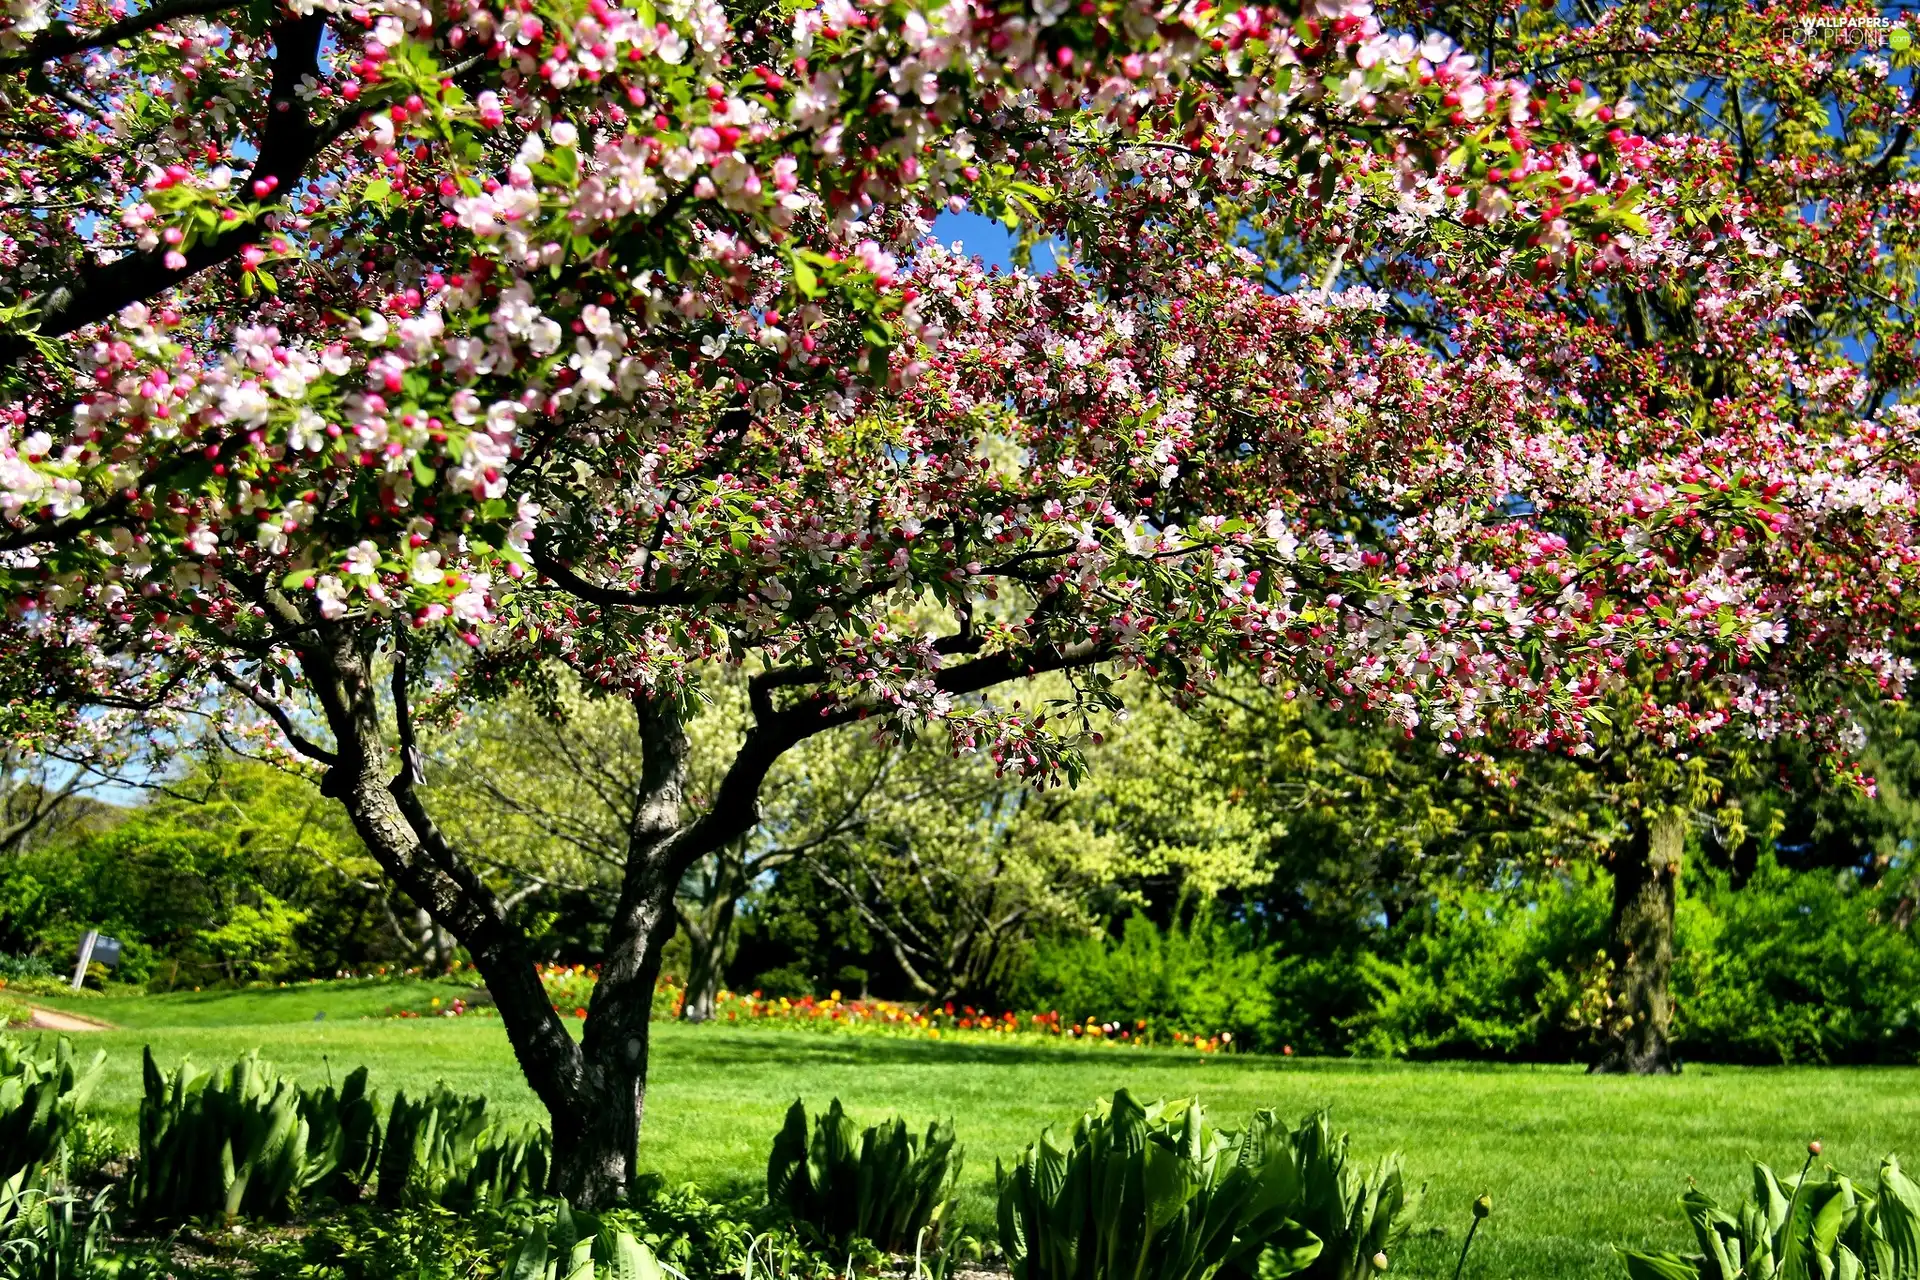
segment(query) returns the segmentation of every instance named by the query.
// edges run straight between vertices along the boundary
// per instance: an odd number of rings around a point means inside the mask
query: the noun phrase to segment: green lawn
[[[407,978],[370,978],[239,989],[183,990],[151,995],[137,992],[67,996],[24,996],[28,1002],[131,1029],[246,1026],[334,1019],[380,1018],[397,1011],[430,1012],[435,998],[444,1004],[459,996],[472,996],[472,984]]]
[[[913,1119],[953,1116],[967,1146],[967,1216],[985,1221],[995,1156],[1009,1156],[1047,1124],[1068,1122],[1090,1099],[1121,1084],[1148,1098],[1196,1093],[1226,1119],[1268,1104],[1291,1116],[1327,1103],[1365,1156],[1401,1148],[1413,1177],[1432,1183],[1425,1221],[1445,1233],[1415,1238],[1395,1267],[1397,1274],[1449,1277],[1471,1197],[1487,1189],[1496,1203],[1467,1274],[1523,1280],[1620,1276],[1614,1242],[1678,1248],[1687,1238],[1674,1202],[1692,1174],[1717,1193],[1737,1189],[1750,1154],[1796,1169],[1806,1140],[1818,1136],[1841,1168],[1864,1174],[1889,1149],[1920,1154],[1920,1070],[1695,1068],[1676,1079],[1589,1078],[1575,1069],[1392,1065],[1325,1061],[1213,1058],[1109,1048],[989,1045],[675,1025],[659,1027],[643,1159],[670,1177],[721,1189],[754,1184],[784,1109],[797,1094],[818,1105],[838,1094],[861,1119],[896,1109]],[[148,1002],[77,1001],[68,1007],[141,1027],[86,1036],[112,1056],[103,1109],[130,1132],[137,1096],[140,1046],[150,1042],[164,1066],[188,1052],[205,1065],[257,1045],[284,1068],[309,1079],[365,1063],[384,1094],[443,1078],[459,1089],[483,1091],[509,1115],[538,1116],[496,1020],[361,1020],[344,1013],[356,999],[384,1007],[376,991],[290,988],[185,1001],[179,996]],[[176,1008],[190,1026],[154,1026]]]

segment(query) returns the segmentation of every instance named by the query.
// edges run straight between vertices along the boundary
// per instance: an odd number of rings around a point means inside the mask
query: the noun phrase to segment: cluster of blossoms
[[[119,716],[162,726],[204,718],[315,763],[381,867],[479,960],[532,1084],[553,1111],[557,1175],[593,1203],[623,1194],[643,1088],[645,1043],[625,1032],[656,997],[654,938],[687,869],[750,831],[773,762],[809,735],[871,717],[882,732],[935,732],[1037,782],[1068,774],[1126,672],[1197,702],[1229,664],[1472,754],[1508,746],[1594,753],[1622,735],[1688,757],[1729,735],[1803,734],[1845,750],[1853,700],[1905,696],[1916,591],[1915,244],[1920,194],[1907,153],[1920,113],[1886,65],[1790,49],[1771,6],[1619,5],[1581,22],[1543,6],[1487,33],[1493,67],[1445,38],[1454,8],[1346,0],[799,0],[779,11],[721,0],[154,0],[14,0],[0,17],[9,153],[0,159],[0,562],[10,729],[24,740]],[[634,809],[627,885],[592,1000],[547,995],[507,906],[436,824],[421,793],[413,714],[550,681],[558,667],[634,705],[649,767]],[[747,669],[750,723],[720,783],[688,805],[685,721],[714,662]],[[930,242],[943,210],[999,217],[1063,262],[1054,273],[994,272]],[[1065,671],[1069,705],[1025,708],[994,689]],[[556,1014],[600,1010],[577,1041]]]
[[[78,347],[69,377],[16,382],[0,422],[0,510],[10,525],[12,621],[26,644],[106,647],[127,658],[71,673],[97,695],[127,672],[259,665],[243,690],[257,704],[306,677],[301,629],[317,622],[455,638],[485,666],[560,659],[608,688],[676,689],[703,660],[756,658],[864,714],[933,723],[1016,772],[1048,774],[1064,757],[1044,717],[976,702],[984,678],[1099,660],[1142,670],[1197,698],[1227,659],[1455,741],[1491,734],[1585,750],[1593,715],[1630,671],[1717,690],[1697,701],[1654,698],[1645,722],[1675,746],[1737,720],[1768,734],[1814,724],[1796,692],[1814,670],[1898,692],[1909,668],[1883,637],[1904,606],[1913,500],[1904,465],[1912,415],[1849,413],[1850,370],[1767,341],[1799,306],[1797,268],[1734,184],[1700,179],[1713,145],[1630,134],[1631,104],[1492,74],[1442,37],[1391,32],[1358,0],[1290,11],[1108,0],[1071,9],[825,2],[743,26],[715,0],[558,9],[449,2],[290,9],[266,42],[208,14],[151,26],[164,77],[117,47],[53,47],[32,10],[13,17],[6,47],[79,78],[104,117],[41,99],[32,188],[49,199],[82,186],[103,136],[157,110],[172,114],[108,187],[115,217],[8,223],[20,261],[94,257],[76,292],[104,289],[132,261],[187,275],[173,294],[128,300]],[[1765,353],[1703,431],[1664,408],[1660,361],[1532,303],[1576,270],[1649,292],[1680,272],[1703,282],[1695,348]],[[1237,231],[1284,226],[1346,260],[1435,273],[1457,307],[1451,351],[1401,335],[1396,282],[1341,290],[1311,279],[1279,292]],[[925,241],[933,211],[1004,209],[1073,239],[1077,268],[1047,277],[991,271]],[[236,178],[235,155],[262,84],[272,66],[254,176]],[[277,112],[306,140],[300,166],[268,165]],[[303,69],[294,37],[326,30],[339,50]],[[1604,431],[1568,411],[1613,403]],[[231,271],[190,274],[231,247]],[[32,305],[35,276],[8,281]]]

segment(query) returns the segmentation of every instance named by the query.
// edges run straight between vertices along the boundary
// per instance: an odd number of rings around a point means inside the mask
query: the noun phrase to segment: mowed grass
[[[1180,1053],[1047,1045],[985,1044],[671,1025],[657,1027],[642,1163],[676,1182],[694,1180],[713,1191],[751,1190],[762,1177],[768,1144],[794,1096],[819,1106],[838,1095],[862,1122],[896,1111],[917,1123],[953,1116],[966,1147],[964,1217],[987,1226],[995,1157],[1011,1158],[1047,1124],[1066,1126],[1094,1098],[1123,1085],[1145,1099],[1198,1094],[1221,1120],[1232,1124],[1263,1105],[1294,1118],[1324,1104],[1367,1160],[1399,1148],[1413,1177],[1431,1184],[1423,1225],[1393,1265],[1397,1275],[1450,1277],[1472,1197],[1490,1191],[1496,1208],[1475,1245],[1466,1275],[1531,1280],[1622,1276],[1614,1245],[1682,1248],[1689,1239],[1675,1202],[1691,1176],[1716,1194],[1738,1194],[1751,1156],[1796,1170],[1810,1137],[1824,1141],[1824,1159],[1863,1176],[1890,1150],[1920,1156],[1920,1069],[1690,1069],[1678,1079],[1591,1078],[1574,1068],[1478,1067],[1201,1057]],[[185,1006],[197,1025],[131,1027],[133,1007],[96,999],[69,1006],[129,1025],[83,1038],[111,1054],[100,1108],[131,1136],[139,1088],[140,1048],[150,1043],[163,1067],[187,1054],[207,1066],[257,1046],[283,1069],[313,1081],[366,1063],[382,1096],[444,1080],[457,1089],[484,1093],[508,1117],[541,1117],[496,1020],[311,1019],[329,994],[309,988],[306,1008],[276,993],[236,993],[230,1007],[213,998]],[[222,1024],[250,1008],[262,1022]]]
[[[473,994],[469,983],[400,977],[355,979],[238,989],[178,990],[160,994],[125,994],[18,997],[35,1004],[129,1029],[245,1026],[344,1018],[384,1017],[397,1011],[430,1012],[435,998],[445,1004],[456,998]]]

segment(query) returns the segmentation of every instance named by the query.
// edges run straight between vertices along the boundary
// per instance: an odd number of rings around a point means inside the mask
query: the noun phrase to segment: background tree
[[[633,706],[624,699],[591,698],[562,686],[545,698],[530,694],[487,705],[429,741],[425,789],[444,815],[444,827],[476,861],[501,873],[502,904],[538,913],[551,901],[549,889],[586,895],[600,931],[616,910],[631,832],[645,802],[646,757]],[[682,878],[672,904],[688,949],[684,1016],[697,1022],[710,1017],[730,952],[738,903],[760,879],[806,852],[862,825],[891,765],[892,749],[840,735],[805,742],[768,774],[758,825],[694,862]],[[705,685],[711,700],[689,727],[686,805],[695,814],[711,802],[749,720],[744,684],[721,670]]]
[[[1646,3],[1575,15],[1555,6],[1417,2],[1382,7],[1396,22],[1445,33],[1497,74],[1527,77],[1543,96],[1590,93],[1633,101],[1635,129],[1678,140],[1701,178],[1687,195],[1672,175],[1654,179],[1656,205],[1695,241],[1747,237],[1779,262],[1779,306],[1726,306],[1725,279],[1705,256],[1696,272],[1510,272],[1495,296],[1428,272],[1376,238],[1355,206],[1328,212],[1351,237],[1319,241],[1279,226],[1267,246],[1289,274],[1363,282],[1392,294],[1390,326],[1434,350],[1455,350],[1464,325],[1481,353],[1549,383],[1575,450],[1625,448],[1629,476],[1668,461],[1683,469],[1674,485],[1640,490],[1632,502],[1693,508],[1679,519],[1705,544],[1731,549],[1746,539],[1809,573],[1812,592],[1846,594],[1870,569],[1874,548],[1808,547],[1791,527],[1806,502],[1858,502],[1858,497],[1768,499],[1729,523],[1713,513],[1731,492],[1771,483],[1720,455],[1714,440],[1734,418],[1755,414],[1804,430],[1850,417],[1904,420],[1914,352],[1914,251],[1900,184],[1910,171],[1913,102],[1888,58],[1910,67],[1911,53],[1872,53],[1801,35],[1800,15],[1771,5]],[[1756,693],[1727,682],[1713,660],[1712,630],[1735,625],[1725,610],[1740,570],[1699,578],[1642,563],[1627,594],[1617,576],[1575,565],[1595,532],[1584,513],[1544,503],[1523,466],[1503,514],[1542,530],[1544,574],[1524,584],[1543,601],[1575,594],[1624,623],[1639,609],[1672,617],[1675,631],[1663,646],[1622,656],[1599,781],[1617,789],[1610,806],[1627,826],[1605,853],[1618,887],[1612,926],[1616,1031],[1594,1065],[1602,1070],[1665,1071],[1674,879],[1680,877],[1688,824],[1751,767],[1749,746],[1736,747],[1703,775],[1694,767],[1720,721],[1741,719]],[[1470,150],[1467,167],[1494,180],[1468,217],[1499,219],[1509,201],[1497,188],[1552,171],[1569,191],[1581,190],[1581,174],[1515,130]],[[1909,625],[1897,609],[1861,602],[1871,616],[1883,695],[1901,696]],[[1770,643],[1825,645],[1835,633],[1818,618],[1781,619]],[[1838,691],[1816,680],[1790,718],[1817,722],[1840,714]],[[1862,446],[1891,458],[1905,446],[1879,438]],[[1699,201],[1711,189],[1731,197],[1715,208]]]

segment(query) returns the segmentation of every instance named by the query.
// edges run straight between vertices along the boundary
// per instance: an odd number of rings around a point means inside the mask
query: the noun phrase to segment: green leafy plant
[[[79,1126],[81,1110],[101,1076],[106,1054],[97,1051],[84,1070],[78,1066],[71,1041],[61,1036],[49,1057],[37,1057],[15,1042],[0,1038],[0,1179],[35,1171],[58,1161]]]
[[[462,1210],[537,1195],[544,1189],[551,1163],[551,1143],[544,1130],[496,1128],[487,1115],[485,1097],[456,1094],[440,1083],[421,1100],[409,1100],[403,1092],[397,1095],[388,1119],[385,1143],[379,1161],[378,1202],[386,1208],[425,1202]]]
[[[1830,1168],[1809,1173],[1819,1144],[1811,1144],[1808,1158],[1797,1178],[1779,1179],[1767,1165],[1754,1163],[1752,1192],[1734,1211],[1723,1209],[1708,1195],[1694,1187],[1680,1201],[1701,1249],[1693,1255],[1623,1251],[1630,1280],[1891,1280],[1920,1280],[1920,1190],[1890,1154],[1883,1162],[1872,1193]]]
[[[1391,1153],[1372,1169],[1359,1169],[1350,1157],[1347,1134],[1334,1135],[1329,1113],[1322,1109],[1285,1136],[1301,1182],[1302,1196],[1294,1216],[1323,1243],[1322,1253],[1306,1273],[1313,1280],[1345,1280],[1365,1274],[1379,1256],[1391,1257],[1412,1223],[1424,1195],[1424,1188],[1409,1188],[1398,1153]],[[1271,1111],[1256,1116],[1255,1124],[1274,1124]]]
[[[1283,1129],[1265,1112],[1237,1134],[1216,1129],[1193,1099],[1142,1105],[1123,1089],[1080,1118],[1069,1140],[1061,1141],[1049,1129],[1010,1169],[997,1167],[999,1238],[1016,1280],[1204,1280],[1217,1274],[1275,1280],[1304,1272],[1322,1253],[1322,1242],[1294,1216],[1303,1198],[1299,1169]]]
[[[108,1190],[103,1189],[88,1203],[71,1191],[55,1187],[50,1174],[31,1177],[22,1169],[0,1184],[0,1280],[70,1280],[93,1272],[113,1228],[107,1206]]]
[[[653,1250],[628,1231],[608,1226],[592,1215],[575,1212],[563,1200],[557,1207],[552,1223],[536,1222],[522,1238],[503,1268],[504,1280],[594,1280],[598,1271],[608,1280],[668,1280]]]
[[[767,1167],[767,1202],[811,1236],[840,1248],[862,1239],[885,1252],[902,1253],[935,1246],[949,1208],[962,1159],[951,1122],[930,1124],[924,1136],[913,1135],[900,1118],[858,1132],[836,1097],[826,1113],[815,1118],[810,1139],[805,1104],[796,1098],[774,1143]]]
[[[628,1231],[650,1247],[665,1267],[690,1276],[740,1272],[757,1231],[752,1219],[759,1216],[744,1203],[712,1200],[692,1183],[669,1187],[661,1175],[652,1172],[635,1179],[627,1206],[603,1213],[603,1223]]]
[[[310,1230],[293,1237],[258,1232],[244,1244],[244,1258],[261,1280],[472,1280],[499,1275],[502,1260],[515,1249],[526,1228],[524,1215],[512,1218],[496,1213],[456,1213],[428,1203],[389,1213],[364,1201],[314,1219]]]
[[[251,1051],[218,1075],[195,1070],[189,1060],[163,1076],[148,1049],[143,1062],[144,1094],[140,1110],[138,1155],[127,1185],[127,1205],[137,1217],[150,1221],[187,1219],[212,1215],[284,1218],[305,1195],[322,1194],[354,1176],[349,1161],[368,1162],[364,1117],[371,1105],[364,1097],[364,1074],[357,1072],[341,1096],[328,1089],[305,1094]]]
[[[364,1065],[349,1073],[338,1091],[330,1084],[322,1089],[302,1093],[299,1103],[300,1114],[308,1126],[307,1148],[310,1160],[323,1160],[332,1170],[314,1183],[315,1193],[346,1203],[357,1199],[374,1175],[381,1148],[381,1131],[375,1099],[367,1087],[368,1072]]]

